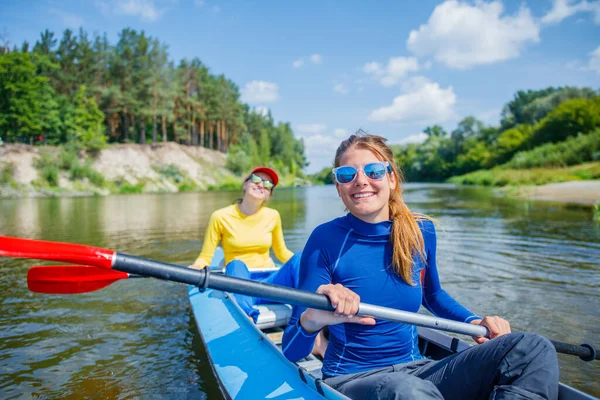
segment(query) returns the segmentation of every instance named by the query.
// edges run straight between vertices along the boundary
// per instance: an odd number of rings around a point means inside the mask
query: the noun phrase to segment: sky
[[[120,31],[127,27],[142,31],[168,45],[170,58],[176,62],[197,57],[215,74],[223,74],[239,86],[242,100],[259,112],[270,111],[275,121],[289,122],[297,138],[303,138],[309,165],[304,171],[312,173],[331,165],[335,151],[341,141],[359,129],[386,137],[393,144],[423,141],[425,127],[438,123],[451,132],[462,118],[472,115],[490,125],[498,125],[502,108],[518,90],[541,89],[550,86],[585,86],[600,90],[600,0],[397,1],[313,0],[293,1],[262,0],[47,0],[0,0],[0,39],[19,46],[26,40],[33,46],[42,31],[49,28],[59,39],[65,29],[77,30],[81,27],[89,34],[106,34],[113,45],[118,41]]]

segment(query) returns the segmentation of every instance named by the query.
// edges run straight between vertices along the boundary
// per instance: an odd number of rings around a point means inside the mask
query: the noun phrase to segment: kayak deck
[[[346,397],[335,391],[310,374],[300,375],[298,366],[288,361],[278,348],[254,324],[239,307],[229,294],[218,291],[210,290],[201,293],[196,287],[189,287],[189,296],[195,318],[208,353],[212,368],[225,396],[232,399],[283,398],[306,399],[346,399]]]

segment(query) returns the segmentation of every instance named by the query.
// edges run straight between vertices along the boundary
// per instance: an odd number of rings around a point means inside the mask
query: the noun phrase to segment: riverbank
[[[501,190],[508,195],[527,199],[536,200],[555,201],[571,203],[587,204],[592,205],[600,202],[600,180],[588,180],[584,181],[575,181],[556,183],[538,186],[526,186]]]
[[[117,144],[109,146],[93,156],[81,150],[75,150],[60,146],[0,145],[0,198],[104,195],[122,193],[169,193],[187,191],[202,191],[231,182],[239,183],[240,179],[225,168],[226,156],[220,152],[196,146],[187,146],[172,142],[155,144]]]

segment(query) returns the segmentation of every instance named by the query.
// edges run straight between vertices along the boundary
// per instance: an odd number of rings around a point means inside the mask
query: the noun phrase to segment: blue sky
[[[70,1],[44,0],[16,1],[0,0],[0,32],[4,39],[19,45],[25,40],[33,44],[44,29],[50,29],[60,38],[65,29],[83,27],[89,34],[106,32],[112,44],[116,43],[120,31],[126,27],[142,30],[168,45],[171,58],[176,61],[197,56],[216,74],[223,74],[238,84],[244,101],[260,110],[270,109],[276,121],[290,122],[297,137],[303,137],[310,165],[306,172],[314,172],[331,163],[336,147],[343,138],[360,128],[384,136],[394,143],[422,140],[424,127],[437,123],[451,131],[464,116],[473,115],[489,124],[498,124],[501,108],[517,90],[569,85],[600,88],[600,0],[472,1],[328,1],[110,0]]]

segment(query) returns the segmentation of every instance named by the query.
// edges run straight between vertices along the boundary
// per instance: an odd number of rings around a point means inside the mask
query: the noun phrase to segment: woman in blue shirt
[[[517,398],[552,399],[558,397],[558,366],[555,350],[549,341],[539,335],[511,332],[509,323],[502,318],[491,316],[481,318],[462,306],[441,288],[436,264],[436,236],[433,223],[428,217],[412,213],[404,203],[400,186],[401,176],[395,164],[392,152],[381,136],[357,134],[342,142],[336,153],[334,173],[337,191],[349,213],[316,228],[303,251],[299,274],[299,288],[327,295],[336,308],[335,312],[296,307],[283,337],[283,352],[292,362],[302,358],[311,351],[315,337],[325,326],[329,326],[330,336],[322,369],[325,382],[347,396],[356,399],[377,398],[418,399],[425,398]],[[360,301],[415,312],[422,305],[439,317],[485,326],[490,332],[489,338],[479,337],[474,338],[480,345],[438,361],[424,359],[419,352],[416,326],[355,315]]]

